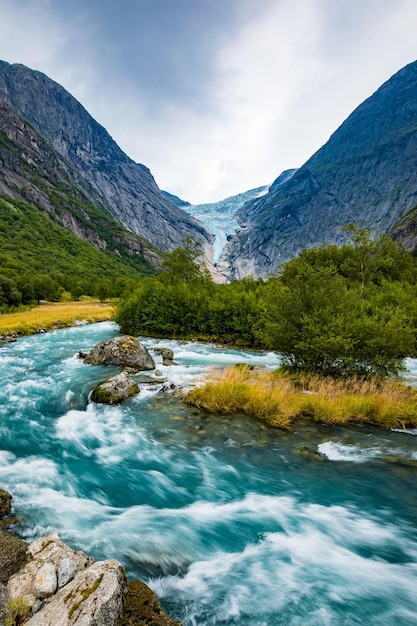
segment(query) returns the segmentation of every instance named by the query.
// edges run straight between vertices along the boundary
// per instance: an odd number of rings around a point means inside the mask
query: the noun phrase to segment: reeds
[[[211,372],[210,379],[205,386],[195,388],[185,396],[184,401],[213,413],[227,414],[244,413],[281,428],[289,428],[299,417],[307,417],[317,422],[328,424],[365,423],[388,428],[404,428],[408,426],[417,426],[417,390],[397,380],[384,381],[353,378],[346,380],[336,380],[329,378],[292,376],[279,372],[268,372],[239,365],[224,370]]]

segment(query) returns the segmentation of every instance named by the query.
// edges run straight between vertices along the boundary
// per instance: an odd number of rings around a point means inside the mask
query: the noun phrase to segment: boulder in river
[[[139,388],[137,383],[131,379],[128,372],[124,371],[116,375],[97,385],[92,391],[91,398],[93,402],[112,405],[120,403],[130,397],[139,393]]]
[[[102,341],[91,350],[84,359],[84,363],[95,365],[119,365],[132,368],[136,371],[143,371],[155,369],[155,364],[147,349],[134,337],[130,336],[121,336],[111,339]]]
[[[155,348],[154,351],[157,354],[161,355],[163,360],[163,365],[168,366],[173,365],[174,354],[172,350],[168,348]]]

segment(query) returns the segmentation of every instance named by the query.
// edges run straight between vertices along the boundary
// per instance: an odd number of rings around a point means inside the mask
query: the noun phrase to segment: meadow
[[[79,301],[63,302],[49,302],[44,304],[40,304],[28,310],[4,314],[0,315],[0,334],[5,335],[29,335],[42,330],[51,330],[57,328],[71,326],[78,322],[97,322],[111,319],[113,315],[113,302],[102,303],[98,299],[90,298],[84,298]]]

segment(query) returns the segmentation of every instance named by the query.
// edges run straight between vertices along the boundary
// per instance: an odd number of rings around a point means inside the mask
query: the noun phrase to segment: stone
[[[139,393],[139,388],[137,383],[130,378],[128,372],[124,371],[119,374],[97,385],[93,390],[91,396],[92,402],[107,404],[111,405],[120,403],[130,397]]]
[[[0,518],[1,518],[7,515],[11,510],[11,505],[12,497],[10,493],[5,490],[1,489],[0,490]]]
[[[32,590],[34,595],[38,598],[43,599],[54,594],[58,586],[57,575],[55,567],[52,563],[46,561],[40,568],[36,574]]]
[[[174,354],[172,350],[168,348],[156,348],[155,347],[154,352],[159,355],[162,356],[163,361],[163,365],[168,366],[169,366],[173,364]]]
[[[123,600],[127,591],[127,587],[124,568],[118,561],[109,560],[95,563],[82,572],[78,573],[70,583],[60,590],[42,606],[40,610],[27,622],[27,626],[73,626],[116,626],[123,613]]]
[[[100,342],[91,350],[88,353],[83,363],[95,365],[119,365],[132,368],[137,371],[145,371],[155,369],[155,364],[147,349],[134,337],[129,336],[122,336]]]
[[[73,560],[65,558],[60,561],[58,568],[57,574],[58,578],[58,587],[60,588],[64,586],[73,579],[77,570],[77,566]]]
[[[32,594],[35,578],[39,569],[43,564],[48,562],[53,564],[57,571],[60,563],[65,557],[75,563],[77,571],[83,571],[94,562],[92,558],[87,556],[82,552],[75,551],[70,548],[60,540],[56,533],[54,533],[40,538],[30,544],[27,550],[28,556],[31,560],[23,567],[18,572],[16,568],[14,575],[9,578],[7,586],[8,592],[10,598],[16,598],[22,595],[27,595]]]
[[[27,558],[28,544],[17,536],[0,531],[0,582],[6,583],[8,581],[9,577],[16,573],[24,564]]]
[[[175,384],[171,382],[171,383],[164,384],[160,390],[160,393],[165,393],[173,391],[176,389],[176,385]]]
[[[140,581],[131,581],[128,586],[128,592],[125,601],[124,611],[122,620],[119,622],[119,626],[141,626],[147,624],[152,624],[152,626],[181,626],[181,623],[168,615],[162,608],[158,599],[152,590],[144,583]]]
[[[14,343],[18,340],[15,337],[11,336],[1,336],[0,339],[0,346],[10,343]]]

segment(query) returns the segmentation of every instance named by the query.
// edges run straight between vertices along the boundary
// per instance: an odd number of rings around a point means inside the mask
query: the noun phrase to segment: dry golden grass
[[[290,428],[292,423],[299,417],[308,417],[318,422],[327,424],[366,423],[387,428],[403,428],[407,426],[417,426],[417,390],[398,381],[365,381],[358,379],[339,381],[332,379],[315,377],[293,378],[285,374],[267,372],[260,370],[250,371],[249,367],[235,366],[222,371],[212,372],[206,385],[192,390],[184,398],[185,402],[214,413],[231,414],[241,412],[265,421],[271,425],[283,428]]]
[[[75,302],[45,303],[26,311],[0,315],[0,334],[6,334],[15,333],[27,335],[35,332],[41,329],[49,330],[55,327],[60,327],[71,326],[78,320],[85,320],[89,322],[94,322],[107,320],[111,318],[113,314],[113,303],[107,303],[103,304],[95,299],[90,298]]]

